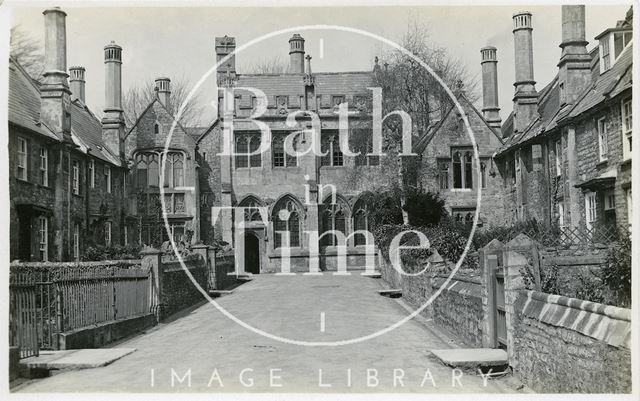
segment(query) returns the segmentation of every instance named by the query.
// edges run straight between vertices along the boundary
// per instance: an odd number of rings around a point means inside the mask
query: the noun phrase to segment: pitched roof
[[[14,59],[10,59],[9,68],[9,121],[15,124],[54,140],[62,140],[57,134],[46,126],[40,119],[40,113],[41,103],[39,86]],[[116,165],[120,165],[118,158],[111,155],[102,142],[102,129],[100,121],[81,101],[75,99],[72,103],[71,116],[71,129],[72,139],[80,151],[94,156],[102,160]]]
[[[316,95],[346,95],[367,93],[371,92],[367,89],[373,82],[373,73],[368,71],[361,71],[359,72],[315,73],[312,74],[315,80],[315,91]],[[238,74],[237,86],[256,88],[261,90],[268,96],[288,95],[299,96],[304,95],[305,91],[304,80],[305,75],[301,74]]]
[[[509,127],[503,125],[503,131],[508,137],[503,146],[496,153],[500,154],[525,143],[556,128],[561,123],[584,113],[611,98],[632,87],[632,43],[630,43],[611,68],[602,74],[596,74],[593,84],[582,93],[575,104],[561,107],[559,95],[558,75],[540,92],[538,109],[539,115],[524,132],[513,135],[513,127],[511,122]],[[599,63],[592,61],[592,68],[598,69]],[[590,51],[591,56],[598,58],[598,52]],[[513,120],[513,112],[509,118]]]
[[[9,63],[9,86],[8,109],[8,116],[9,122],[40,134],[50,139],[57,140],[62,140],[57,135],[44,124],[40,123],[40,95],[39,90],[32,79],[17,62],[10,58]]]
[[[631,42],[625,49],[610,69],[603,73],[585,93],[583,97],[579,100],[569,114],[569,119],[587,111],[606,100],[615,96],[625,90],[632,87],[632,60],[633,53],[632,48],[633,46]]]
[[[455,104],[451,106],[445,114],[443,118],[433,126],[421,137],[418,140],[414,145],[414,150],[418,153],[424,152],[424,150],[435,136],[449,116],[452,111],[456,108]],[[493,132],[497,139],[502,143],[505,140],[491,127],[482,114],[468,98],[463,93],[457,96],[459,101],[467,116],[469,111],[476,114],[491,132]]]

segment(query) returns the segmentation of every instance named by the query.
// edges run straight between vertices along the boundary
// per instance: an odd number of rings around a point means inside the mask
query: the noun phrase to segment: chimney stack
[[[524,11],[513,15],[514,27],[513,31],[514,37],[516,82],[514,84],[515,88],[514,103],[514,132],[523,132],[533,121],[537,116],[537,104],[538,96],[535,86],[533,67],[532,22],[532,16],[530,12]]]
[[[499,112],[500,111],[498,99],[497,64],[497,48],[490,46],[481,49],[482,84],[483,96],[483,116],[491,128],[501,128],[501,118]]]
[[[122,107],[122,75],[121,71],[122,59],[122,48],[113,42],[104,47],[105,65],[105,99],[104,116],[102,120],[102,140],[106,147],[116,157],[124,158],[124,144],[123,140],[124,132],[124,119]]]
[[[160,102],[168,109],[170,109],[170,98],[171,92],[170,83],[170,79],[165,77],[155,79],[155,86],[157,91],[157,95]]]
[[[236,41],[234,37],[225,36],[223,37],[216,37],[215,40],[216,62],[220,63],[222,59],[231,54],[231,56],[222,64],[218,65],[217,70],[218,86],[229,86],[231,82],[226,82],[230,79],[234,79],[236,74],[235,57]]]
[[[290,62],[289,73],[296,74],[304,74],[304,58],[305,54],[304,47],[304,43],[305,41],[302,36],[298,34],[295,34],[289,39],[290,49],[289,53],[290,57]]]
[[[70,100],[70,92],[67,80],[66,39],[66,14],[59,7],[47,9],[43,12],[45,20],[45,42],[44,79],[41,88],[41,119],[50,128],[64,141],[72,143],[71,134],[71,118],[69,106]]]
[[[592,78],[590,64],[590,57],[586,47],[588,43],[585,39],[585,5],[562,5],[562,43],[559,45],[562,50],[561,57],[558,65],[559,71],[560,101],[561,105],[568,104],[573,104],[577,98],[591,83]]]
[[[71,92],[74,97],[79,100],[83,103],[85,103],[85,68],[79,66],[69,67],[70,77],[70,82]]]

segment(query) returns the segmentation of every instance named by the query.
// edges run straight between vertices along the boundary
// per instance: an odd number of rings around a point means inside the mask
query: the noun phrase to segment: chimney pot
[[[296,33],[289,39],[290,49],[289,53],[290,57],[290,65],[289,72],[295,74],[304,74],[304,61],[305,53],[304,46],[305,40],[301,35]]]
[[[86,83],[85,78],[85,68],[80,66],[73,66],[69,68],[70,82],[70,86],[72,95],[76,98],[82,101],[82,103],[86,103],[85,98],[85,87]]]
[[[492,46],[488,46],[481,49],[482,86],[483,94],[483,116],[490,126],[498,129],[501,125],[501,118],[499,112],[497,70],[497,49]]]
[[[156,92],[159,100],[166,108],[170,108],[170,96],[171,94],[170,79],[165,77],[159,77],[161,78],[156,78],[155,83],[157,92]]]
[[[533,65],[532,22],[532,14],[527,11],[523,11],[513,15],[514,27],[513,32],[514,38],[515,60],[515,76],[516,80],[514,84],[515,88],[514,103],[514,132],[523,132],[537,116],[537,92],[535,88]]]

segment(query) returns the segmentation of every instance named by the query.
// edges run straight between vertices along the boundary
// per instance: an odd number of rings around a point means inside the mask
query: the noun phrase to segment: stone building
[[[339,231],[346,236],[346,250],[349,268],[362,267],[372,251],[365,249],[366,237],[353,232],[368,228],[367,192],[387,185],[398,176],[388,177],[384,166],[390,156],[366,156],[371,150],[372,93],[369,87],[373,86],[377,63],[371,71],[328,73],[311,72],[311,55],[305,55],[304,40],[298,33],[289,40],[290,67],[285,74],[241,74],[236,71],[234,55],[218,68],[218,83],[220,87],[234,88],[234,101],[229,113],[223,114],[223,99],[220,100],[220,118],[199,140],[201,200],[207,199],[207,206],[234,206],[267,208],[267,216],[263,219],[257,209],[245,210],[245,232],[242,238],[235,238],[233,215],[222,210],[218,230],[223,240],[234,245],[239,268],[251,272],[280,271],[283,255],[290,255],[291,271],[309,271],[309,255],[318,254],[321,269],[336,269],[341,238],[324,232],[331,230]],[[295,132],[309,129],[313,121],[307,111],[318,115],[321,131],[321,151],[327,155],[319,157],[311,153],[293,156],[285,152],[285,137]],[[266,152],[253,155],[248,154],[259,149],[261,138],[259,127],[248,118],[258,111],[257,94],[245,88],[254,88],[263,92],[267,99],[266,110],[256,120],[268,126],[272,133],[272,144]],[[339,124],[338,111],[342,103],[347,108],[351,152],[361,152],[360,156],[344,155],[339,145]],[[222,148],[224,121],[234,122],[233,148],[238,155],[216,156]],[[219,62],[236,50],[235,37],[216,37],[216,54]],[[308,130],[295,136],[293,146],[298,150],[313,140]],[[210,227],[214,219],[209,208],[203,208],[201,218],[204,227]],[[287,124],[287,115],[298,112],[294,124]],[[288,233],[289,245],[280,237],[280,232]],[[321,238],[315,240],[310,232],[317,232]]]
[[[473,133],[473,140],[468,132],[459,109],[452,104],[443,117],[418,143],[416,147],[421,157],[423,169],[421,180],[425,190],[435,193],[439,193],[446,203],[446,207],[453,219],[459,223],[472,224],[479,198],[481,202],[479,211],[478,227],[502,225],[508,223],[504,211],[502,197],[504,191],[503,182],[493,161],[493,155],[503,144],[498,103],[497,60],[497,49],[491,46],[481,49],[483,100],[482,113],[475,107],[461,88],[457,88],[456,96]],[[478,152],[479,164],[475,160],[474,143]]]
[[[625,19],[596,37],[597,46],[588,52],[585,34],[585,6],[563,6],[561,51],[557,76],[541,90],[536,90],[532,62],[532,14],[525,12],[514,15],[514,37],[516,60],[516,91],[514,97],[514,108],[502,127],[504,144],[496,154],[495,160],[505,185],[505,209],[511,216],[512,221],[531,219],[561,228],[568,227],[593,229],[599,225],[624,227],[631,224],[631,145],[632,123],[631,93],[632,55],[632,12],[630,8]]]
[[[45,50],[44,79],[41,83],[33,80],[15,60],[9,61],[9,155],[10,175],[9,179],[10,201],[10,258],[25,260],[73,260],[79,258],[86,246],[93,244],[115,244],[129,241],[127,226],[132,220],[124,201],[126,169],[119,152],[119,139],[124,127],[121,110],[119,65],[121,54],[118,46],[110,45],[105,48],[105,62],[107,77],[105,116],[101,122],[84,104],[85,69],[78,67],[70,67],[71,87],[68,81],[66,53],[66,14],[58,8],[44,10],[45,28]]]

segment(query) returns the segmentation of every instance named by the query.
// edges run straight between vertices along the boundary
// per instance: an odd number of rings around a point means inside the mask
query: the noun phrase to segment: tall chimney
[[[115,156],[122,158],[124,157],[124,144],[123,140],[124,132],[124,119],[122,107],[122,83],[121,78],[122,52],[122,48],[113,42],[104,47],[105,65],[105,99],[104,116],[102,120],[102,141],[110,152]]]
[[[68,77],[66,63],[66,14],[59,7],[47,9],[43,12],[45,20],[45,41],[44,78],[41,88],[41,120],[64,141],[72,143],[71,134],[71,118],[69,106],[70,102],[70,89],[67,81]]]
[[[290,62],[289,73],[296,74],[304,74],[304,58],[305,54],[304,47],[304,43],[305,41],[302,36],[298,34],[295,34],[289,39],[290,49],[289,53],[290,57]]]
[[[170,83],[170,79],[165,77],[159,77],[161,78],[156,78],[155,82],[155,86],[157,91],[157,95],[160,102],[168,109],[170,108],[170,98],[171,92]]]
[[[497,70],[497,48],[490,46],[481,49],[482,84],[483,96],[483,116],[488,123],[493,128],[501,128],[501,118],[499,112]]]
[[[79,66],[69,67],[70,77],[70,82],[71,92],[74,97],[82,101],[82,103],[86,103],[85,100],[85,68]]]
[[[226,81],[234,78],[236,73],[235,58],[236,41],[234,37],[225,36],[223,37],[216,37],[215,40],[216,62],[220,63],[226,56],[231,55],[223,64],[218,65],[217,71],[218,86],[229,86],[229,82]]]
[[[537,115],[537,104],[538,96],[535,86],[533,67],[532,22],[532,16],[530,12],[524,11],[513,15],[514,27],[513,32],[514,36],[516,81],[514,84],[515,88],[514,103],[514,132],[522,132],[530,125]]]
[[[588,43],[585,39],[585,5],[562,5],[562,43],[559,45],[562,50],[561,57],[558,65],[559,71],[560,101],[561,105],[568,104],[573,104],[577,98],[591,83],[592,78],[590,64],[590,57],[586,47]]]

